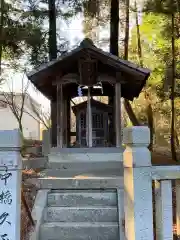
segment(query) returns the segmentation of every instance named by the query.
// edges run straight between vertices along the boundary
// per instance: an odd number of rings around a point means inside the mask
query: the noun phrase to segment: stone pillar
[[[50,153],[51,145],[51,141],[50,143],[51,139],[51,136],[50,131],[51,133],[50,129],[46,130],[43,130],[42,137],[42,153],[44,156],[48,156],[48,154]]]
[[[14,130],[10,131],[0,131],[0,239],[5,240],[20,240],[20,233],[21,211],[21,181],[22,161],[20,153],[21,141],[20,134],[18,130]]]
[[[151,166],[151,157],[148,148],[150,141],[150,132],[148,128],[140,126],[142,127],[136,127],[128,128],[124,129],[123,141],[126,146],[124,153],[124,193],[125,197],[124,201],[125,215],[125,239],[128,240],[154,240],[153,231],[153,217],[152,194],[152,189]]]

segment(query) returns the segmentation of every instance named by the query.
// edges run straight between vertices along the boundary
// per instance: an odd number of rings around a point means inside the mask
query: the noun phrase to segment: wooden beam
[[[92,145],[92,115],[91,102],[90,87],[88,87],[88,92],[87,107],[87,111],[86,115],[87,119],[86,135],[86,139],[88,144],[87,143],[88,147],[90,147],[91,149]]]
[[[116,138],[116,147],[121,147],[121,85],[118,81],[115,85],[115,122]]]
[[[57,146],[61,148],[63,147],[63,115],[64,111],[62,110],[64,110],[63,105],[63,88],[62,84],[57,84]]]
[[[64,147],[67,147],[67,143],[68,145],[67,140],[67,99],[64,99],[63,104],[63,111],[64,109],[63,118],[63,141]]]
[[[57,106],[56,101],[51,101],[51,145],[52,147],[56,147],[57,145]]]
[[[71,99],[69,97],[67,100],[67,121],[66,119],[67,123],[67,146],[70,146],[71,138],[71,101],[70,103]]]
[[[76,132],[70,132],[70,136],[76,136]]]
[[[79,81],[79,77],[78,74],[74,73],[71,73],[63,75],[62,74],[56,77],[57,78],[53,81],[52,82],[53,87],[55,85],[56,85],[61,82],[63,84],[73,83],[77,83]]]

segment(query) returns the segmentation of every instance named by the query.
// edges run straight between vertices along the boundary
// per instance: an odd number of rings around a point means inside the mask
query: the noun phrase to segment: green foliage
[[[180,120],[179,116],[180,110],[179,100],[180,94],[180,63],[179,59],[180,41],[179,37],[180,21],[177,5],[168,5],[169,1],[148,1],[146,8],[146,12],[142,14],[142,18],[140,22],[140,31],[142,51],[142,59],[145,67],[149,68],[152,72],[146,89],[150,94],[150,99],[153,109],[155,132],[155,143],[161,144],[164,138],[164,144],[171,146],[170,145],[171,128],[170,130],[171,123],[172,109],[170,97],[171,96],[172,74],[172,12],[175,17],[175,61],[176,65],[175,72],[176,77],[175,82],[176,82],[175,95],[175,112],[176,126],[175,130],[178,135],[180,134],[179,128],[180,124]],[[138,63],[141,61],[138,57],[137,30],[135,26],[132,30],[130,45],[130,59]],[[142,106],[146,105],[146,99],[143,99],[142,95],[139,99],[134,102],[133,107],[141,122],[146,124],[146,114],[144,109]]]
[[[48,54],[49,50],[48,41],[49,36],[48,23],[49,12],[48,11],[48,0],[3,0],[4,4],[0,8],[2,15],[2,25],[1,44],[3,53],[2,58],[7,61],[23,57],[24,58],[28,59],[29,63],[33,65],[38,65],[48,60]],[[56,17],[66,21],[82,10],[82,1],[74,0],[72,1],[56,0]],[[57,41],[59,49],[57,50],[61,51],[61,49],[64,44],[67,45],[66,39],[62,39],[61,35],[59,39],[59,33],[57,33]]]
[[[43,18],[37,17],[36,12],[29,11],[30,7],[29,5],[24,6],[24,1],[16,0],[11,2],[4,0],[4,4],[0,7],[2,27],[1,32],[1,43],[3,55],[1,56],[6,60],[10,60],[18,58],[25,55],[28,56],[28,55],[32,57],[31,62],[35,64],[33,57],[37,60],[37,56],[41,49],[38,47],[45,44],[44,36],[45,32],[42,25]],[[36,57],[32,55],[36,51]]]
[[[163,86],[163,79],[165,68],[165,66],[164,57],[166,53],[169,53],[170,44],[168,40],[164,39],[163,36],[161,29],[167,24],[168,18],[164,16],[160,16],[155,14],[149,13],[151,14],[145,14],[142,19],[142,22],[140,26],[140,30],[142,50],[143,59],[144,67],[146,67],[150,68],[152,72],[148,82],[149,86],[153,88],[158,88]],[[134,27],[132,31],[132,36],[130,44],[130,59],[138,63],[139,63],[139,61],[137,53],[138,49],[137,48],[137,36],[136,27]]]
[[[180,1],[178,0],[162,0],[164,1],[160,0],[147,0],[145,4],[144,11],[149,12],[154,12],[158,13],[169,14],[167,15],[177,12],[179,12]]]

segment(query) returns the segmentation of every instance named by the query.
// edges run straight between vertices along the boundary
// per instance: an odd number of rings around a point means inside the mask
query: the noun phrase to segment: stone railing
[[[125,129],[123,139],[126,146],[124,153],[124,202],[120,205],[124,205],[125,221],[125,240],[154,240],[155,235],[157,240],[173,240],[173,214],[172,191],[172,181],[175,180],[176,200],[176,221],[177,235],[180,236],[180,203],[179,199],[180,195],[180,166],[151,166],[151,155],[148,149],[150,135],[148,127],[134,127]],[[16,129],[12,131],[0,131],[0,236],[2,240],[20,240],[20,225],[21,203],[21,182],[22,160],[20,153],[21,142],[19,133]],[[152,187],[154,183],[155,199],[155,204],[153,204],[153,198]],[[155,228],[154,223],[153,212],[155,212]]]
[[[125,197],[124,201],[125,221],[125,240],[154,240],[156,236],[156,240],[173,240],[173,212],[172,189],[172,181],[175,180],[176,204],[176,228],[178,239],[180,239],[180,179],[180,166],[151,166],[151,156],[148,148],[150,136],[149,129],[146,127],[125,128],[123,137],[126,148],[124,152],[124,193]],[[154,187],[154,193],[152,193],[152,187]],[[154,199],[155,204],[153,204],[153,195],[155,200]],[[153,219],[153,212],[155,216]]]
[[[22,161],[20,152],[21,144],[20,134],[18,130],[8,131],[0,131],[0,238],[3,240],[20,240],[20,236],[21,202],[21,181]]]

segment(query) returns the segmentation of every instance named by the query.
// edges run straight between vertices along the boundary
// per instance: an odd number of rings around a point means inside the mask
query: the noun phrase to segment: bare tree
[[[17,93],[14,92],[13,83],[12,84],[12,88],[7,82],[8,90],[10,91],[6,92],[2,92],[2,97],[0,100],[0,102],[2,102],[8,105],[17,121],[19,126],[20,131],[21,131],[23,137],[23,132],[22,119],[24,111],[24,107],[25,101],[26,96],[29,85],[29,81],[28,80],[26,84],[24,80],[25,75],[25,71],[21,80],[21,92],[17,94]]]
[[[0,45],[0,76],[1,74],[1,69],[2,57],[3,43],[2,38],[4,23],[4,0],[1,0],[0,6],[1,10],[0,23],[0,38],[1,36]]]
[[[40,122],[41,123],[48,129],[50,126],[50,113],[48,112],[42,111],[41,107],[36,105],[35,103],[28,93],[29,85],[30,87],[30,83],[27,79],[26,81],[25,78],[26,71],[24,71],[21,81],[21,91],[17,93],[15,92],[13,84],[13,80],[11,87],[10,84],[6,81],[8,88],[8,92],[1,92],[1,96],[0,101],[2,103],[7,104],[17,121],[18,122],[18,126],[22,134],[22,136],[24,136],[23,131],[22,118],[23,120],[23,114],[27,114],[35,120]],[[26,102],[29,101],[29,108],[26,107]]]
[[[30,105],[31,103],[31,108],[34,114],[36,119],[37,119],[43,124],[46,129],[49,129],[51,126],[51,117],[49,109],[48,111],[44,111],[41,107],[41,109],[37,108],[37,107],[32,100],[31,98]]]
[[[125,9],[126,7],[126,15],[125,26],[125,30],[124,47],[124,59],[127,60],[128,60],[129,41],[129,24],[130,26],[129,22],[130,6],[130,1],[128,0],[126,0],[125,5],[126,3]],[[128,115],[130,120],[134,126],[138,126],[141,125],[136,116],[129,101],[126,99],[124,99],[124,106],[126,111]],[[136,23],[137,25],[137,22]]]
[[[146,110],[147,116],[148,126],[150,130],[150,142],[149,149],[152,150],[153,150],[154,131],[153,113],[152,104],[152,103],[150,95],[146,89],[144,89],[144,94],[147,104]],[[140,66],[143,67],[144,65],[143,61],[143,57],[141,41],[141,37],[139,25],[139,20],[137,4],[136,0],[135,1],[135,14],[136,24],[137,38],[137,42],[138,46],[137,47],[138,51],[138,55]]]

